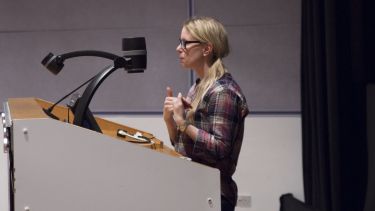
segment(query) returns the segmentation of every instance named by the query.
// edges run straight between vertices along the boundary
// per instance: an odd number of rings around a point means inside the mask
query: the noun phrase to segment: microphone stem
[[[48,110],[50,112],[52,112],[53,108],[58,104],[69,96],[76,91],[91,81],[96,77],[96,75],[94,76],[78,87],[72,91],[68,93],[68,94],[63,97],[58,101],[46,110]]]

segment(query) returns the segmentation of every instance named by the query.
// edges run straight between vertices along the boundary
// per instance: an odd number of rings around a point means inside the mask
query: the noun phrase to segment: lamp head
[[[50,72],[56,75],[61,71],[64,66],[63,62],[64,60],[60,57],[62,56],[56,56],[51,53],[50,53],[41,61],[42,65],[46,67]]]
[[[133,38],[123,38],[122,41],[122,49],[124,52],[124,57],[126,61],[125,70],[127,70],[129,73],[142,72],[146,69],[147,65],[147,54],[145,38],[143,37],[137,37]]]

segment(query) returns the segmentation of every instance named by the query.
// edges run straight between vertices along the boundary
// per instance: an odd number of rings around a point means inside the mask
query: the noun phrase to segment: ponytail
[[[226,71],[227,73],[227,71],[222,61],[222,59],[218,58],[211,66],[208,71],[208,73],[205,77],[201,79],[200,83],[197,85],[195,89],[196,89],[195,96],[191,104],[193,106],[192,107],[187,116],[192,120],[192,115],[196,110],[199,103],[203,98],[208,90],[215,82],[217,80],[223,76]]]

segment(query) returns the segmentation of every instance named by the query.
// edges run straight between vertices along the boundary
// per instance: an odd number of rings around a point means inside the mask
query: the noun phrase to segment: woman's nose
[[[181,44],[178,44],[176,48],[176,52],[177,50],[178,52],[182,49]]]

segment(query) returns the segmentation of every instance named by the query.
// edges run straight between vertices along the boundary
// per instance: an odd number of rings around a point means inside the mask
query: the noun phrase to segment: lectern
[[[75,118],[66,107],[58,105],[54,110],[54,114],[61,120],[56,120],[49,117],[43,112],[43,108],[48,108],[52,104],[41,99],[29,98],[13,98],[4,103],[3,108],[1,131],[3,139],[1,154],[0,171],[0,210],[13,211],[118,211],[122,210],[141,211],[151,210],[170,211],[191,211],[220,210],[220,178],[218,170],[188,160],[164,145],[161,141],[148,132],[122,125],[100,118],[95,118],[103,133],[101,133],[71,124]],[[138,142],[131,134],[140,134],[147,142]],[[130,135],[118,136],[118,130],[124,131]]]

